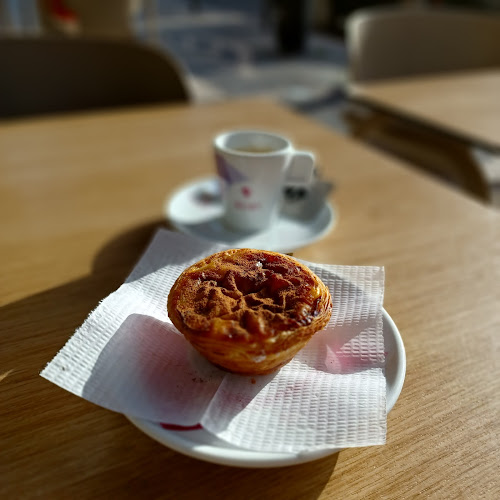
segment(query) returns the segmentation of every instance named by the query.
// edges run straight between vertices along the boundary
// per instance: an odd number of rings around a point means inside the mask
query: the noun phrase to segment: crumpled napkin
[[[42,372],[41,376],[65,389],[98,405],[131,416],[158,422],[188,426],[198,424],[221,439],[241,448],[266,452],[296,452],[384,444],[386,434],[386,391],[384,342],[382,328],[382,308],[384,288],[384,269],[380,267],[337,266],[302,262],[311,268],[330,289],[333,299],[333,314],[326,329],[315,334],[308,344],[289,364],[271,375],[251,377],[230,374],[213,366],[194,350],[172,324],[167,314],[166,304],[169,291],[178,275],[188,266],[204,257],[227,247],[182,234],[160,229],[124,284],[101,302]]]

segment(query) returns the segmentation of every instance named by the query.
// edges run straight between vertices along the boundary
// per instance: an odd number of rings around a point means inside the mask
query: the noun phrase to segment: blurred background
[[[397,77],[412,73],[421,73],[489,66],[500,67],[500,0],[385,1],[367,0],[91,0],[0,0],[0,38],[56,38],[60,40],[91,39],[126,40],[156,48],[175,62],[189,91],[190,101],[195,104],[242,96],[270,96],[344,134],[349,134],[389,154],[394,152],[382,142],[353,133],[353,121],[359,120],[363,112],[348,99],[348,85],[354,81],[374,80],[380,77]],[[477,49],[481,56],[471,55],[453,43],[462,37],[460,28],[452,32],[443,17],[440,37],[448,39],[448,50],[444,52],[442,68],[439,61],[428,67],[410,68],[400,61],[408,58],[403,49],[384,55],[384,59],[394,61],[388,73],[386,67],[377,74],[376,57],[372,55],[363,56],[359,41],[359,23],[355,22],[357,15],[371,16],[370,12],[431,12],[435,10],[482,16],[497,20],[497,42],[490,37],[486,42],[492,50]],[[473,151],[481,173],[486,177],[489,191],[488,199],[494,206],[500,204],[500,162],[497,155],[486,151]],[[427,170],[446,182],[457,184],[456,180],[434,167]],[[0,51],[0,66],[9,67],[14,56]],[[466,36],[484,36],[484,28],[479,24]],[[14,62],[19,66],[32,64],[23,56]],[[408,155],[407,161],[418,165],[419,159]],[[363,58],[370,58],[370,70],[366,71]],[[419,29],[421,38],[428,36]]]

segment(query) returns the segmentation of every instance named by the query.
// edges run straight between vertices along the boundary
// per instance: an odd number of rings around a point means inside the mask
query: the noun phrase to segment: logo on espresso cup
[[[221,154],[216,153],[216,160],[217,172],[220,178],[224,180],[228,185],[231,185],[238,182],[243,182],[248,180],[248,177],[239,170],[231,166]]]

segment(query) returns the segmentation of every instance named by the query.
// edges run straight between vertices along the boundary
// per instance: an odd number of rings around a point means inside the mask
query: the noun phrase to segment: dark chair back
[[[161,103],[188,102],[189,94],[183,76],[183,72],[177,62],[167,54],[132,41],[42,38],[0,39],[0,118],[15,117],[72,111]]]

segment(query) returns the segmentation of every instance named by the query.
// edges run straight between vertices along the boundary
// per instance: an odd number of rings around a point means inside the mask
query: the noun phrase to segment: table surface
[[[2,213],[0,311],[0,443],[0,498],[204,498],[208,491],[220,498],[324,499],[329,498],[412,498],[419,494],[436,498],[500,498],[500,445],[499,280],[498,213],[408,168],[265,99],[251,99],[191,107],[161,107],[17,121],[0,124],[0,208]],[[243,126],[286,132],[299,147],[315,150],[325,175],[337,184],[333,199],[340,215],[336,228],[321,240],[294,253],[310,261],[356,265],[384,265],[386,269],[385,307],[401,331],[407,353],[407,375],[402,394],[388,418],[387,443],[383,446],[349,449],[315,462],[276,469],[241,469],[209,464],[174,452],[143,435],[122,416],[93,405],[40,378],[39,373],[99,301],[121,284],[156,228],[163,223],[162,205],[171,192],[193,178],[213,173],[211,137],[219,131]]]
[[[432,127],[438,128],[463,140],[500,153],[500,68],[451,73],[377,81],[371,83],[353,84],[350,89],[350,95],[354,99]]]

